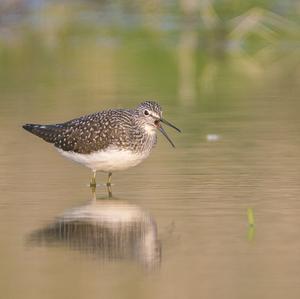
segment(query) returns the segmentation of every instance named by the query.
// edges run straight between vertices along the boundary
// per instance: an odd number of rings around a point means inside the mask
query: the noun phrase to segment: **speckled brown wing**
[[[130,140],[130,129],[132,125],[132,118],[130,114],[123,110],[109,110],[81,117],[59,125],[63,129],[56,139],[54,143],[55,146],[65,151],[72,151],[77,153],[88,154],[100,150],[104,150],[110,146],[118,146],[122,145],[125,149]]]
[[[156,141],[156,135],[151,136],[145,135],[141,126],[137,124],[137,119],[133,110],[125,109],[114,109],[104,111],[74,119],[64,123],[49,125],[27,124],[22,127],[26,130],[50,143],[54,144],[58,148],[67,152],[73,152],[83,154],[89,154],[97,151],[104,150],[109,147],[115,147],[121,149],[129,150],[137,152],[147,149],[153,145],[152,136]]]

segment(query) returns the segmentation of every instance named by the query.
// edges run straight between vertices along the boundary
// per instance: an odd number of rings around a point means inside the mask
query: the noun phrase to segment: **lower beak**
[[[179,132],[181,132],[180,129],[179,129],[164,119],[159,119],[156,123],[157,127],[160,131],[166,138],[172,146],[173,147],[175,148],[175,146],[171,139],[169,137],[166,132],[160,124],[160,122],[161,122],[173,128]]]
[[[166,138],[170,143],[172,146],[173,147],[175,148],[175,146],[171,139],[169,137],[166,132],[161,125],[158,125],[158,128],[160,131]]]

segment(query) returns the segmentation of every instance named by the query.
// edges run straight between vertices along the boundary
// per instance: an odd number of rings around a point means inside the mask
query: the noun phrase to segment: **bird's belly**
[[[148,157],[150,153],[150,151],[140,154],[129,150],[107,149],[109,150],[95,152],[88,154],[82,154],[73,152],[69,152],[58,149],[58,150],[63,156],[81,164],[93,170],[101,171],[106,172],[111,172],[124,170],[128,168],[136,166]]]

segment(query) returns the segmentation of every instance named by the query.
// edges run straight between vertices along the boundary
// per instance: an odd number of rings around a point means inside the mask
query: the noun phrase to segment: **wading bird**
[[[108,173],[107,187],[111,185],[111,177],[113,172],[124,170],[137,165],[147,158],[156,142],[157,138],[157,129],[163,134],[173,147],[175,147],[173,143],[161,125],[163,123],[181,132],[177,127],[162,118],[162,109],[160,105],[153,101],[145,101],[134,109],[111,109],[80,117],[63,123],[46,125],[34,124],[25,124],[23,128],[35,135],[54,145],[63,156],[84,165],[92,170],[93,174],[90,184],[91,188],[96,186],[96,172],[100,171]]]

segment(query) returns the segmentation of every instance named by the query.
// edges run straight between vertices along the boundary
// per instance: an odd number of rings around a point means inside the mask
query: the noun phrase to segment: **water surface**
[[[1,295],[6,298],[176,298],[300,298],[300,201],[300,176],[299,65],[299,52],[288,37],[257,53],[231,50],[224,46],[217,51],[202,47],[202,31],[185,27],[143,28],[139,33],[129,28],[118,31],[107,40],[104,33],[82,34],[88,29],[69,26],[58,34],[46,32],[44,39],[36,33],[23,33],[15,36],[1,47],[0,144],[0,253],[1,259],[0,282]],[[174,151],[161,135],[157,146],[149,158],[136,168],[113,174],[113,199],[107,199],[105,187],[97,187],[97,199],[93,199],[87,184],[90,177],[89,170],[62,158],[52,146],[25,132],[20,126],[25,123],[55,123],[110,107],[133,107],[146,99],[156,99],[164,107],[164,117],[183,130],[182,134],[167,130],[177,147]],[[247,211],[250,207],[254,211],[255,227],[248,226]],[[105,182],[106,175],[98,174],[98,184]]]

